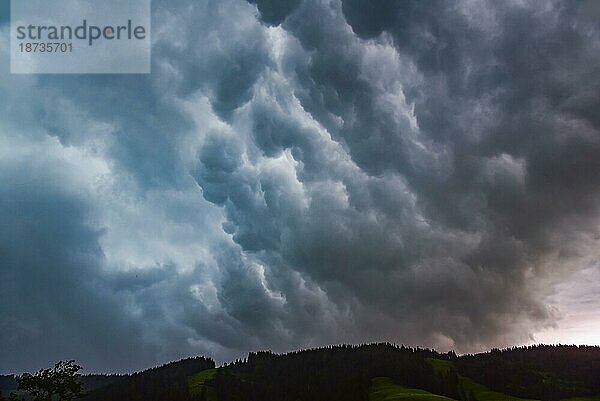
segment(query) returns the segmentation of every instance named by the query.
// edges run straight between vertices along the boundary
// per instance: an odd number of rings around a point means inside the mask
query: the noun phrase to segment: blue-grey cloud
[[[385,340],[468,351],[529,341],[536,330],[556,324],[557,311],[546,303],[554,285],[577,270],[597,263],[600,138],[598,134],[599,34],[593,2],[415,2],[341,0],[180,2],[153,1],[153,74],[145,76],[12,76],[2,65],[0,87],[0,116],[2,221],[0,263],[2,267],[1,371],[32,369],[69,354],[91,370],[132,369],[194,353],[207,353],[222,361],[262,347],[282,350],[331,343]],[[2,28],[1,45],[8,43],[7,28]]]

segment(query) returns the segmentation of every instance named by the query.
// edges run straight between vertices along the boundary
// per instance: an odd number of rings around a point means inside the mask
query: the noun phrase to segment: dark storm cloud
[[[265,22],[269,24],[278,25],[293,11],[298,7],[302,0],[284,0],[280,1],[258,0],[250,0],[251,3],[256,4],[260,13],[260,18]]]
[[[283,28],[294,35],[307,50],[313,52],[307,65],[294,68],[302,89],[298,90],[303,107],[337,139],[347,146],[352,159],[369,175],[399,174],[418,200],[416,208],[434,229],[476,238],[472,246],[460,253],[460,245],[433,238],[433,230],[420,231],[421,237],[403,253],[404,244],[378,238],[375,232],[360,226],[347,231],[361,234],[355,239],[330,230],[345,218],[318,218],[328,228],[326,238],[304,233],[304,242],[296,242],[296,251],[308,256],[300,265],[321,282],[331,279],[352,287],[352,293],[371,299],[370,291],[385,295],[375,303],[379,309],[400,309],[406,320],[404,304],[418,317],[434,307],[433,327],[439,322],[439,332],[455,341],[459,347],[492,342],[496,332],[504,335],[512,325],[505,318],[542,322],[550,316],[526,279],[528,269],[540,269],[552,252],[569,253],[586,231],[592,237],[596,231],[600,169],[597,125],[589,110],[598,109],[599,98],[590,94],[598,84],[598,29],[590,19],[583,18],[582,8],[590,7],[590,3],[470,4],[439,2],[343,1],[341,8],[354,33],[371,44],[391,39],[400,59],[415,68],[401,71],[405,76],[390,76],[387,85],[400,81],[407,103],[412,103],[419,130],[417,143],[407,118],[398,117],[398,110],[382,108],[380,100],[385,92],[365,76],[365,55],[346,32],[336,8],[306,2],[283,22]],[[399,270],[419,266],[415,278],[369,281],[362,273],[393,267]],[[386,213],[377,202],[386,197],[380,193],[367,207],[370,212],[382,212],[382,221],[406,229],[411,224],[396,217],[402,207]],[[437,286],[426,272],[445,277]],[[414,234],[401,233],[397,236],[407,243]],[[466,327],[452,323],[456,319],[468,319]],[[372,238],[377,245],[360,248]],[[317,243],[302,247],[313,237]],[[437,241],[439,250],[427,244]],[[348,245],[338,249],[337,240]],[[353,223],[361,221],[357,216],[350,219]]]
[[[140,325],[119,312],[122,307],[109,291],[101,272],[102,252],[98,243],[99,232],[84,224],[86,212],[86,204],[52,183],[56,179],[43,170],[61,167],[49,165],[33,167],[26,162],[19,166],[3,166],[0,190],[2,222],[0,234],[0,252],[2,256],[1,287],[2,296],[0,325],[2,334],[2,371],[17,371],[44,366],[48,361],[72,356],[75,351],[80,358],[94,360],[96,366],[106,368],[119,365],[127,369],[137,365],[140,356],[151,351],[141,340]]]
[[[600,142],[598,117],[600,81],[599,33],[592,2],[553,2],[291,1],[230,1],[213,2],[153,1],[153,74],[149,76],[70,76],[12,77],[0,81],[0,95],[13,101],[0,105],[0,137],[6,158],[1,165],[3,218],[0,260],[2,267],[2,337],[3,371],[36,367],[69,354],[92,370],[129,369],[195,353],[208,353],[223,361],[257,348],[287,349],[332,343],[386,340],[467,351],[528,341],[534,331],[554,323],[554,311],[544,303],[554,284],[597,258]]]

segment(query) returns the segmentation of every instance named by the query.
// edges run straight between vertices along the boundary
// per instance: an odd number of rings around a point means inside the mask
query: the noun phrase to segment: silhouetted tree
[[[17,379],[17,390],[27,392],[34,401],[68,401],[83,397],[82,384],[79,379],[79,371],[83,368],[76,364],[74,360],[57,362],[53,368],[43,369],[33,375],[26,373]],[[16,395],[12,392],[11,399],[17,399]]]

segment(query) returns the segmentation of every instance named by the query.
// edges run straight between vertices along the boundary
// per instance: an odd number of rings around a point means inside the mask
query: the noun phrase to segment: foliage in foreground
[[[57,362],[53,368],[43,369],[34,374],[26,373],[17,378],[17,390],[19,394],[27,394],[29,399],[36,401],[68,401],[77,399],[84,396],[81,383],[78,372],[83,368],[76,364],[74,360]],[[12,391],[9,400],[18,400],[21,396]]]

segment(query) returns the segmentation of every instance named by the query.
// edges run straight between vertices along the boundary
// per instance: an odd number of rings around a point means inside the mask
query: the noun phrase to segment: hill
[[[432,350],[381,343],[358,346],[342,345],[278,354],[267,351],[250,353],[246,359],[226,364],[217,368],[211,359],[202,357],[190,358],[133,374],[121,376],[83,376],[82,380],[89,392],[83,401],[300,401],[393,401],[397,400],[470,401],[600,401],[600,347],[546,346],[514,348],[458,357],[452,352],[443,354]],[[3,376],[0,381],[4,388],[14,386],[14,376]]]
[[[536,401],[534,400],[529,400],[516,397],[507,394],[494,391],[483,385],[474,381],[470,378],[460,375],[456,369],[455,363],[451,361],[430,358],[427,360],[433,367],[435,372],[439,374],[448,374],[451,372],[457,377],[460,396],[460,399],[470,401],[495,401],[499,400],[508,401]]]
[[[557,346],[540,345],[502,350],[495,349],[489,352],[472,355],[465,355],[455,361],[460,373],[495,390],[525,398],[532,398],[552,401],[579,396],[584,396],[588,397],[600,395],[600,347],[582,346]]]
[[[369,401],[453,401],[452,399],[431,393],[423,390],[403,387],[396,384],[389,378],[383,377],[378,377],[373,379],[368,395]]]
[[[215,367],[214,361],[208,358],[198,357],[182,360],[130,375],[125,375],[107,385],[92,391],[85,397],[85,401],[105,401],[109,400],[130,401],[142,400],[147,401],[167,401],[172,400],[183,401],[192,399],[188,385],[188,378],[198,372]]]

